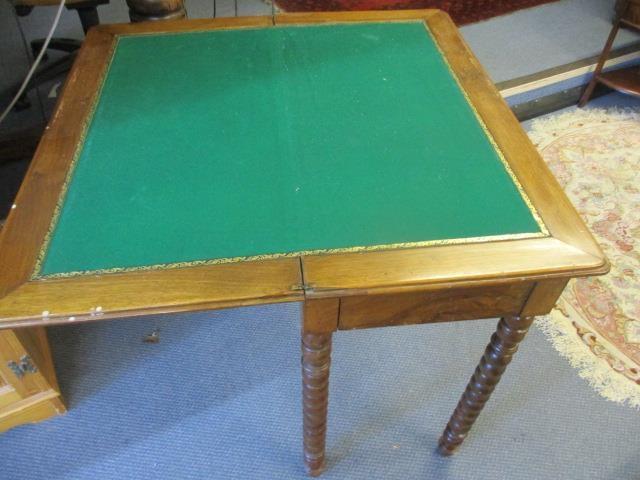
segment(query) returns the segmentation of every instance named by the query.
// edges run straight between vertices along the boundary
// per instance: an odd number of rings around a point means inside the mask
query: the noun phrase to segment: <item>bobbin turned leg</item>
[[[337,329],[338,322],[339,300],[333,298],[305,300],[301,343],[302,351],[303,409],[303,441],[304,459],[308,475],[318,476],[325,468],[325,443],[327,427],[329,377],[332,333]]]
[[[526,334],[533,321],[533,317],[505,317],[499,321],[497,329],[492,336],[489,344],[439,441],[439,452],[444,455],[451,455],[457,450],[464,440],[518,348],[519,344]]]
[[[303,435],[304,457],[308,475],[318,476],[325,469],[325,446],[328,406],[328,391],[332,334],[319,334],[307,333],[302,335],[302,366],[303,388]]]

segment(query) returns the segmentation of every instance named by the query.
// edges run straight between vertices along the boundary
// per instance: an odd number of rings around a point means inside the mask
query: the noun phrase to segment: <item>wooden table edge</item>
[[[593,255],[603,257],[604,254],[562,189],[558,182],[521,126],[512,111],[495,86],[486,72],[460,34],[448,15],[443,12],[438,12],[428,18],[427,23],[432,29],[432,34],[448,62],[451,70],[487,132],[543,221],[551,236]]]
[[[22,286],[28,283],[60,192],[63,187],[69,166],[82,134],[70,121],[87,123],[99,90],[98,86],[87,95],[75,85],[99,84],[108,66],[108,61],[119,35],[138,32],[156,33],[160,32],[183,31],[187,22],[172,22],[100,26],[90,32],[78,59],[71,72],[66,86],[17,198],[17,209],[11,213],[0,238],[0,263],[9,266],[0,277],[0,297],[19,295]],[[606,260],[521,128],[510,126],[505,130],[500,124],[494,125],[491,114],[494,110],[517,122],[464,43],[447,15],[437,10],[391,12],[339,12],[312,14],[288,14],[275,16],[276,24],[370,21],[375,20],[421,20],[438,27],[434,36],[445,53],[454,57],[464,56],[473,64],[471,69],[459,65],[468,63],[449,59],[452,70],[465,92],[470,82],[481,86],[467,93],[497,144],[507,152],[514,136],[519,155],[507,155],[508,162],[513,166],[516,177],[522,181],[536,208],[542,205],[541,214],[546,225],[567,222],[578,229],[579,235],[571,234],[562,242],[584,253],[585,265],[574,268],[564,265],[559,268],[552,265],[542,272],[512,273],[513,278],[525,276],[568,276],[606,271]],[[408,279],[397,285],[368,285],[364,283],[354,288],[336,287],[315,279],[311,266],[317,257],[301,257],[304,273],[311,284],[302,286],[306,297],[323,295],[354,292],[364,289],[389,289],[420,288],[465,279],[439,279],[434,282]],[[249,17],[229,19],[209,19],[188,22],[191,30],[218,28],[236,28],[272,25],[272,17]],[[18,243],[26,236],[32,242],[13,257],[6,253],[12,249],[7,247]],[[549,195],[556,203],[551,209],[541,198]],[[562,237],[565,230],[549,226],[552,234]],[[525,173],[533,169],[539,178],[531,180]],[[475,272],[467,281],[477,281],[479,272]],[[374,258],[379,252],[367,252],[368,258]],[[24,212],[22,205],[31,205],[30,212]],[[462,253],[461,262],[465,262],[464,249],[457,249]],[[285,293],[282,298],[287,298],[296,293]],[[289,287],[283,285],[283,292]]]
[[[443,289],[466,288],[569,278],[607,273],[609,266],[606,259],[587,254],[554,239],[544,239],[562,255],[573,254],[562,266],[559,261],[544,267],[544,261],[551,251],[539,239],[530,243],[532,251],[543,250],[544,256],[527,269],[509,266],[510,261],[500,264],[501,253],[513,250],[513,242],[500,242],[482,247],[494,248],[492,255],[474,254],[475,261],[486,258],[493,270],[484,270],[467,262],[465,271],[446,272],[424,266],[423,261],[441,263],[440,258],[452,258],[464,266],[467,245],[459,245],[355,254],[303,257],[153,271],[141,271],[101,275],[91,275],[26,282],[0,300],[0,329],[19,326],[50,325],[120,317],[225,308],[276,302],[305,301],[320,298],[334,298],[363,295],[377,295]],[[342,270],[355,273],[345,284],[319,283],[322,271],[318,266],[328,269],[334,276]],[[401,280],[390,275],[392,281],[372,283],[370,279],[394,271],[400,270]],[[91,310],[96,308],[101,298],[116,298],[117,306],[103,305],[98,316]],[[521,249],[514,254],[525,254],[527,241],[517,241]],[[402,272],[402,262],[414,265]],[[341,263],[341,257],[352,257]],[[165,283],[165,291],[157,290]]]
[[[96,313],[84,311],[70,312],[61,315],[54,312],[46,317],[37,314],[20,316],[13,316],[5,319],[0,315],[0,330],[31,327],[42,327],[66,325],[99,321],[115,320],[154,315],[189,313],[220,310],[234,308],[305,301],[303,291],[285,295],[252,297],[242,299],[212,300],[207,302],[172,304],[174,305],[159,305],[142,309],[133,309],[113,310]]]
[[[25,282],[0,299],[0,329],[18,323],[25,326],[38,324],[47,325],[119,317],[225,308],[278,302],[301,301],[305,298],[299,259],[294,257],[283,257],[274,259],[176,268],[169,268],[94,275],[80,275],[71,277],[34,279]]]
[[[70,169],[86,131],[98,98],[103,79],[119,37],[130,34],[147,34],[234,28],[263,27],[274,25],[274,17],[248,17],[148,22],[128,24],[99,25],[90,30],[64,85],[53,114],[37,149],[0,236],[0,265],[6,266],[0,273],[0,298],[17,288],[31,277],[39,257],[41,248],[46,241],[58,200],[66,185]],[[418,21],[434,14],[434,10],[424,11],[384,12],[336,12],[312,15],[317,21],[307,23],[324,23],[330,18],[334,21],[352,22],[386,18],[405,19],[416,17]],[[301,22],[305,15],[293,14],[277,15],[279,22]]]
[[[0,265],[4,266],[0,274],[0,298],[30,279],[47,235],[61,194],[67,181],[69,171],[89,123],[115,44],[115,37],[94,29],[88,34],[68,76],[51,118],[40,141],[6,222],[0,234]]]
[[[360,295],[364,292],[379,294],[450,287],[452,285],[467,286],[529,280],[534,281],[556,278],[568,278],[606,274],[611,266],[604,255],[594,255],[552,237],[505,241],[393,250],[325,256],[320,255],[301,258],[306,297],[318,297]]]

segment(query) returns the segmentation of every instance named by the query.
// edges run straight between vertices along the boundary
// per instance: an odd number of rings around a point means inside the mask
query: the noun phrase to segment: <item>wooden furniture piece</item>
[[[24,329],[0,331],[0,432],[7,430],[18,425],[40,421],[65,412],[65,408],[61,400],[44,327],[35,327]]]
[[[187,18],[183,0],[126,0],[127,4],[129,8],[130,18],[132,22],[163,20],[174,20]]]
[[[602,70],[611,50],[616,36],[620,28],[627,28],[640,31],[640,0],[619,0],[616,6],[616,12],[611,31],[600,56],[592,77],[579,101],[578,106],[583,107],[590,99],[597,84],[600,83],[608,87],[620,92],[636,96],[640,96],[640,66],[635,66],[604,72]]]
[[[15,330],[0,330],[0,433],[16,426],[40,421],[62,413],[66,411],[61,399],[45,329],[42,326]],[[0,233],[4,225],[0,220]]]
[[[447,15],[435,10],[413,11],[322,13],[99,26],[89,33],[0,238],[0,327],[14,328],[86,322],[159,313],[202,310],[279,302],[303,302],[302,341],[304,456],[309,473],[316,476],[324,468],[331,338],[336,330],[484,318],[503,317],[441,440],[440,451],[449,455],[461,444],[536,315],[549,313],[570,277],[605,274],[609,263]],[[149,78],[143,86],[130,78]]]

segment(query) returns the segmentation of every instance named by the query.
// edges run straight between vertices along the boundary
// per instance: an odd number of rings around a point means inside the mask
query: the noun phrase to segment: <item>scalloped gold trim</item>
[[[84,142],[95,113],[107,76],[112,64],[116,48],[120,38],[116,36],[108,51],[109,57],[108,65],[104,69],[101,75],[100,81],[100,85],[94,97],[88,114],[85,118],[82,125],[80,137],[76,146],[73,158],[70,164],[56,203],[50,224],[37,257],[33,271],[30,279],[43,278],[39,274],[55,229],[57,225],[70,183],[77,164],[83,149]]]
[[[133,36],[133,34],[116,35],[110,50],[109,63],[103,72],[100,87],[94,99],[90,112],[83,125],[83,130],[55,208],[51,223],[38,256],[31,280],[75,277],[75,276],[169,269],[263,260],[311,255],[364,252],[447,245],[452,245],[547,237],[549,234],[537,211],[526,194],[524,190],[467,94],[425,21],[415,21],[407,20],[396,23],[422,23],[434,43],[447,67],[477,119],[508,174],[514,183],[540,229],[540,232],[473,237],[387,244],[381,245],[361,246],[327,249],[306,250],[293,252],[255,255],[159,264],[131,267],[118,267],[103,269],[77,271],[40,275],[40,271],[52,236],[58,221],[70,182],[81,153],[84,142],[100,98],[107,76],[112,64],[120,37],[125,36]],[[341,23],[363,23],[361,22],[338,22]],[[253,28],[274,28],[269,26]],[[166,32],[176,34],[181,32]],[[369,22],[373,23],[386,23],[384,22]]]
[[[501,241],[546,237],[541,232],[531,233],[511,234],[453,239],[433,240],[429,241],[396,243],[392,244],[309,250],[281,253],[234,257],[150,265],[146,266],[126,267],[67,272],[36,276],[31,279],[40,279],[63,278],[85,275],[93,275],[126,272],[181,268],[189,267],[262,260],[311,255],[364,252],[413,248],[433,246],[452,245]]]
[[[438,50],[451,75],[455,81],[468,104],[497,154],[504,168],[513,181],[523,200],[544,236],[550,235],[548,230],[537,210],[526,193],[519,180],[515,174],[501,149],[488,129],[483,119],[480,115],[461,83],[458,77],[430,29],[426,21],[423,24],[429,36]]]

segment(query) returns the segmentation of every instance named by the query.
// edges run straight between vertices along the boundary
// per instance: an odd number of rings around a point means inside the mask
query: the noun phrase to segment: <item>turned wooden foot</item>
[[[186,18],[186,13],[183,0],[126,0],[129,10],[130,18],[132,22],[150,21],[159,20],[173,20]]]
[[[322,472],[325,466],[325,445],[328,404],[328,390],[332,333],[302,333],[302,368],[303,390],[303,439],[304,457],[307,473],[312,476],[317,476]]]
[[[439,452],[444,455],[451,455],[459,448],[477,418],[518,348],[519,343],[524,337],[533,321],[533,317],[507,317],[500,320],[496,332],[492,335],[491,340],[486,350],[439,441]]]

